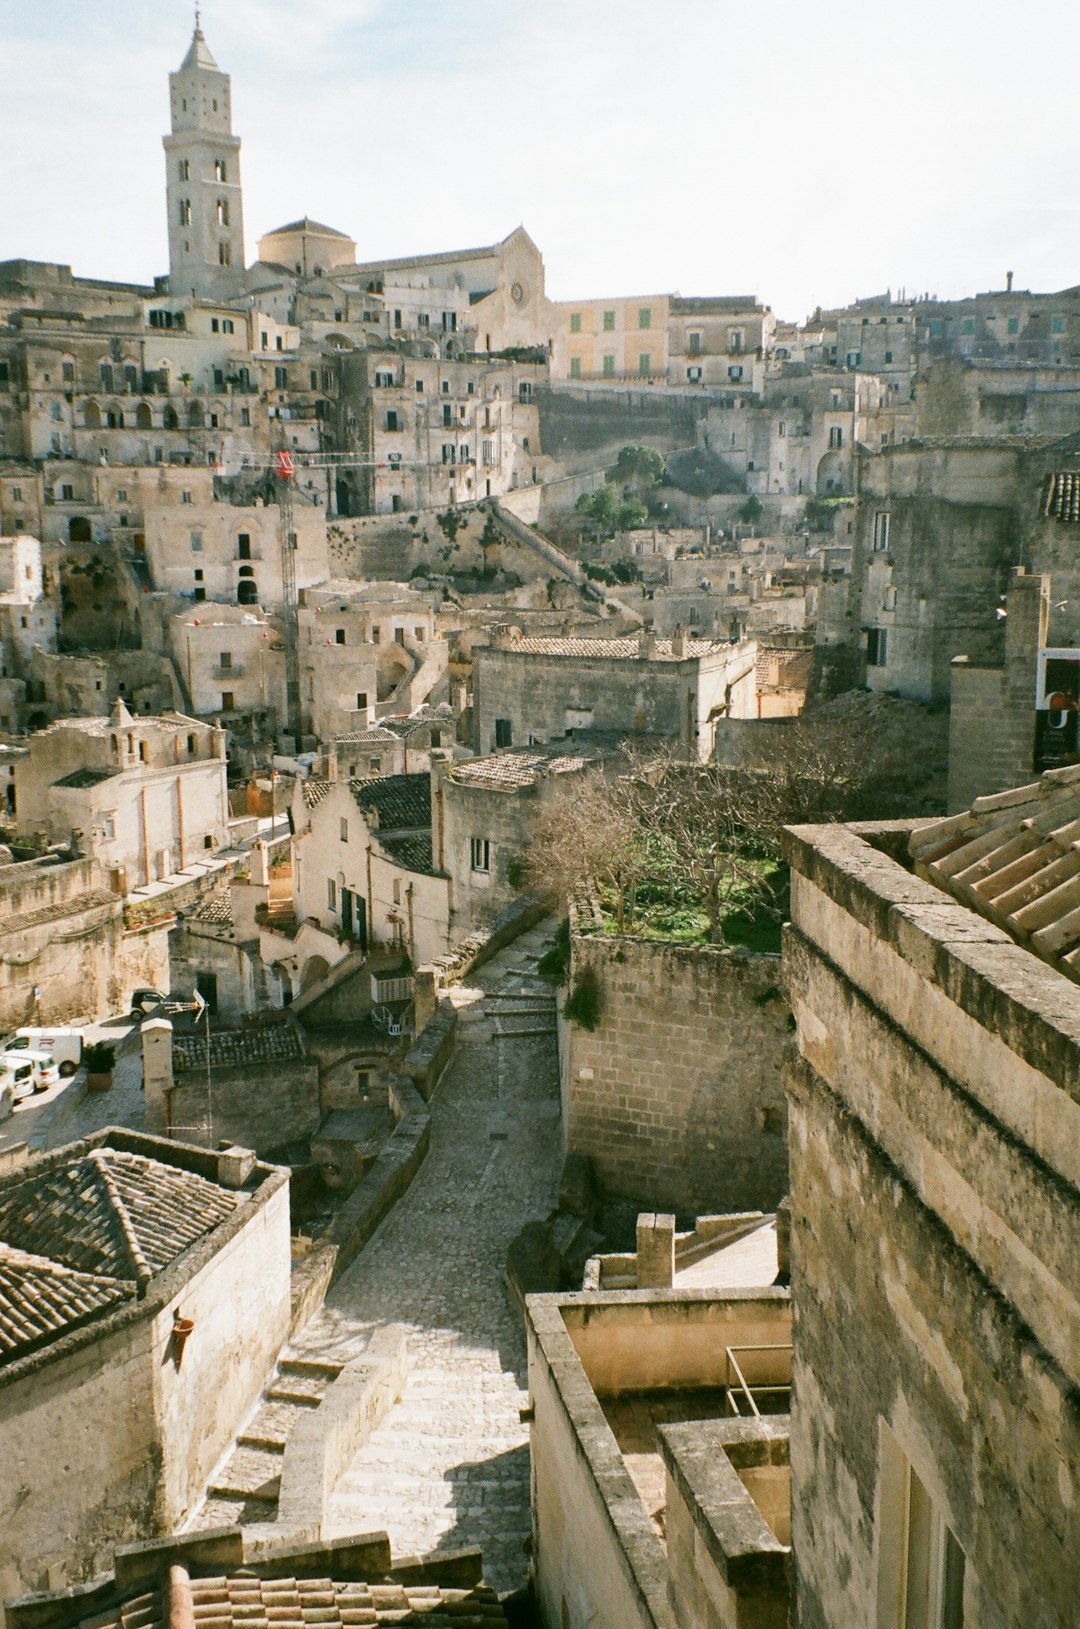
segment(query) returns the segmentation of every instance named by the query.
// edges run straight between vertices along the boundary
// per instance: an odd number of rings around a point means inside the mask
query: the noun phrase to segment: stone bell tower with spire
[[[163,138],[167,169],[167,196],[171,292],[221,299],[239,290],[245,269],[240,174],[240,138],[232,133],[230,77],[219,69],[201,30],[200,14],[196,10],[194,36],[179,70],[170,75],[171,133]]]

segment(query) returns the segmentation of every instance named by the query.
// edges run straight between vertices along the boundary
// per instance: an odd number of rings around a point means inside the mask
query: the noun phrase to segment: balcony
[[[242,678],[245,670],[243,664],[233,664],[225,666],[218,664],[212,668],[212,677],[217,680],[226,681]]]

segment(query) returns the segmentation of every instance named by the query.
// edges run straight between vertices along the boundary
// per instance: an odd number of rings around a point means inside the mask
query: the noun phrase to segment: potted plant
[[[116,1051],[115,1046],[107,1042],[99,1041],[87,1045],[83,1052],[83,1058],[88,1074],[87,1083],[89,1091],[101,1091],[110,1089],[113,1084],[113,1073]]]

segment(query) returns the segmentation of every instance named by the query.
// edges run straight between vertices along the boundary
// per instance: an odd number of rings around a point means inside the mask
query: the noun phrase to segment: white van
[[[15,1050],[39,1050],[49,1053],[57,1062],[61,1075],[66,1077],[75,1073],[81,1062],[83,1043],[82,1033],[78,1028],[57,1026],[53,1027],[21,1027],[3,1042],[0,1052]]]
[[[30,1065],[32,1070],[33,1092],[45,1091],[59,1084],[60,1078],[59,1068],[52,1055],[42,1050],[25,1046],[19,1050],[7,1049],[0,1056],[5,1064]]]

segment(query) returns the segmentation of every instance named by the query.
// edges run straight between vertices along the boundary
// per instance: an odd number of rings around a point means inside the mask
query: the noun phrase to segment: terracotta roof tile
[[[375,820],[368,823],[380,833],[429,830],[431,825],[430,776],[426,774],[390,775],[375,779],[350,781],[349,785],[356,802],[366,817],[375,816]]]
[[[292,1022],[259,1025],[252,1029],[210,1031],[210,1062],[213,1069],[288,1062],[302,1058],[306,1055],[302,1034]],[[173,1067],[177,1074],[206,1068],[206,1038],[204,1033],[182,1034],[174,1033],[172,1048]]]
[[[509,647],[510,652],[566,657],[628,660],[633,659],[645,659],[639,639],[635,637],[606,639],[542,636],[535,636],[516,640]],[[686,658],[698,658],[732,648],[730,641],[686,640]],[[647,659],[659,661],[674,661],[685,659],[674,656],[670,640],[656,639],[653,657]],[[483,656],[487,652],[482,648],[477,654]]]
[[[301,782],[302,791],[305,802],[309,808],[315,808],[328,794],[332,784],[328,781],[309,777]]]
[[[917,871],[962,903],[974,909],[1009,933],[1015,940],[1080,983],[1080,764],[1047,771],[1038,782],[976,800],[969,810],[915,829],[909,842]]]
[[[78,1272],[57,1262],[0,1244],[0,1362],[13,1361],[78,1325],[134,1296],[134,1283],[110,1276]]]

